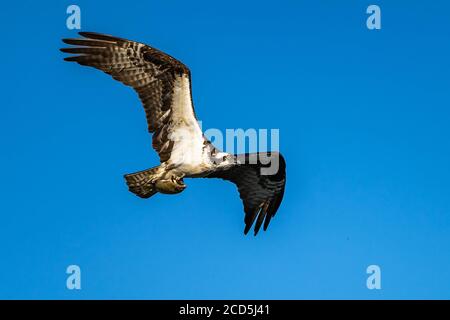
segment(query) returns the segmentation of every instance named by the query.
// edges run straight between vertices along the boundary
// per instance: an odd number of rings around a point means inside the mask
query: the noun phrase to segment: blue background
[[[0,141],[2,177],[0,187],[0,298],[114,298],[148,298],[153,299],[216,298],[333,299],[450,298],[450,175],[449,18],[450,6],[447,1],[375,1],[382,9],[382,31],[370,31],[366,27],[368,1],[248,1],[171,1],[76,1],[82,12],[82,30],[107,33],[148,43],[182,60],[192,69],[194,103],[205,128],[280,128],[280,149],[287,159],[287,187],[284,201],[266,233],[243,237],[243,208],[234,185],[218,180],[200,179],[188,180],[188,188],[181,194],[142,200],[127,191],[122,175],[157,165],[158,157],[151,148],[143,111],[134,92],[98,71],[63,62],[61,37],[74,37],[76,33],[65,28],[67,1],[24,1],[3,3],[0,18],[2,24]],[[77,263],[82,269],[82,290],[66,290],[66,266]],[[382,290],[366,289],[366,268],[375,263],[382,269]]]

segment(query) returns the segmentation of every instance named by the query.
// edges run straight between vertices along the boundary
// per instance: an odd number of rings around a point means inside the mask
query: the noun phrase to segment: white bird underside
[[[174,142],[171,155],[166,165],[176,167],[177,171],[188,177],[197,176],[207,172],[213,168],[213,164],[210,158],[210,154],[208,149],[204,147],[205,143],[205,139],[196,118],[195,118],[190,89],[190,81],[188,75],[176,76],[174,84],[174,90],[172,104],[172,119],[174,128],[172,132],[168,135],[168,139]]]

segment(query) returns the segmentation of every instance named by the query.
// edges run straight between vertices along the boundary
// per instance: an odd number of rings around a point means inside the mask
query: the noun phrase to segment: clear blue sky
[[[142,108],[133,91],[96,70],[63,62],[60,38],[76,36],[65,26],[67,1],[24,1],[3,3],[0,17],[2,24],[0,137],[2,180],[0,187],[0,298],[148,298],[152,299],[223,298],[303,299],[308,298],[450,298],[450,61],[450,6],[447,1],[375,1],[382,9],[382,31],[370,31],[365,27],[367,1],[196,1],[75,1],[82,9],[82,30],[102,32],[146,42],[177,57],[192,69],[195,109],[205,128],[280,128],[280,149],[287,159],[287,187],[283,203],[267,232],[243,237],[243,206],[233,185],[217,180],[187,180],[188,188],[179,196],[158,196],[145,201],[128,192],[121,175],[154,166],[159,159],[151,147]],[[82,269],[82,291],[66,290],[66,266],[77,263]],[[375,263],[382,269],[382,290],[366,289],[366,268]]]

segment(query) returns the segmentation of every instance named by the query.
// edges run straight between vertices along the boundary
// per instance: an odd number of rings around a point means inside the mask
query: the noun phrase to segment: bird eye
[[[223,156],[223,161],[225,161],[227,157],[225,156]]]

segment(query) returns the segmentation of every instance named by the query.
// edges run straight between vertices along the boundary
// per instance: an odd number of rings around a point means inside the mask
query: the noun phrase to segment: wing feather
[[[273,152],[271,153],[264,153],[237,155],[238,163],[224,170],[216,171],[207,176],[209,178],[219,178],[230,181],[236,184],[241,198],[243,202],[245,215],[244,219],[245,225],[244,234],[248,233],[254,223],[254,232],[255,236],[263,225],[263,231],[266,231],[271,220],[277,211],[281,203],[284,194],[286,178],[285,167],[286,169],[285,161],[282,155],[278,153]],[[267,175],[263,173],[263,169],[269,167],[275,163],[272,161],[277,161],[278,168],[275,173]],[[272,159],[268,163],[266,159]]]
[[[169,160],[173,149],[176,145],[176,141],[171,140],[172,133],[182,125],[185,130],[191,134],[186,139],[200,141],[197,145],[201,144],[203,137],[194,112],[190,88],[190,71],[183,63],[157,49],[141,43],[108,35],[90,32],[79,32],[83,38],[77,39],[62,39],[65,43],[76,47],[62,48],[62,52],[77,55],[67,57],[63,60],[76,62],[82,65],[93,67],[111,75],[114,79],[132,87],[137,93],[144,107],[146,115],[149,133],[153,133],[152,146],[159,153],[161,163]],[[182,90],[182,99],[174,99],[176,90]],[[184,148],[181,143],[177,149]]]

